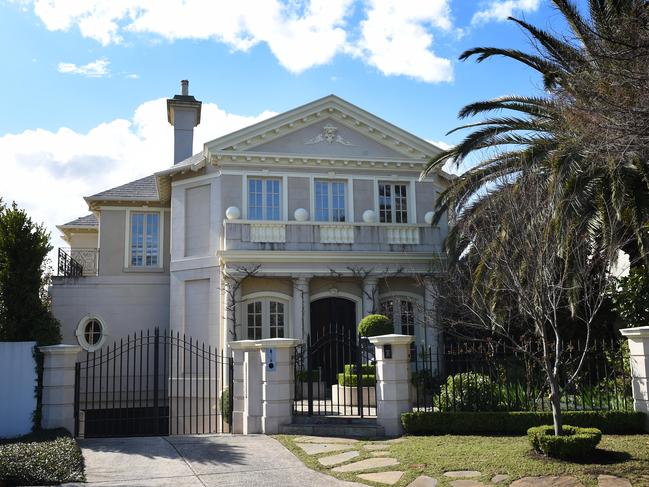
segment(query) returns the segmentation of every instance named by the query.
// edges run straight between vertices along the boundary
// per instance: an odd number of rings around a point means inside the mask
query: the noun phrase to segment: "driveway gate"
[[[232,408],[232,359],[225,357],[221,351],[187,337],[165,331],[161,332],[156,328],[152,334],[148,331],[135,334],[94,352],[89,352],[85,360],[76,364],[75,385],[75,436],[92,437],[143,436],[181,434],[203,434],[229,431]]]
[[[376,389],[374,348],[367,339],[332,322],[320,336],[308,336],[306,343],[295,348],[295,384],[294,415],[349,416],[369,417],[376,416]]]

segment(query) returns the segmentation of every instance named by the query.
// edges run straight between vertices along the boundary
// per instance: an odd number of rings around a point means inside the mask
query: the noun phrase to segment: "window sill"
[[[165,269],[161,267],[126,267],[121,270],[125,273],[164,273]]]

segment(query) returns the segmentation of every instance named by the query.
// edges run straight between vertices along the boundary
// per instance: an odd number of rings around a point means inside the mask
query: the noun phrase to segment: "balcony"
[[[95,248],[59,248],[58,255],[58,270],[57,275],[63,277],[73,277],[94,276],[98,275],[99,249]]]
[[[424,224],[398,224],[364,223],[357,222],[349,223],[278,221],[224,220],[224,250],[274,250],[297,251],[350,251],[389,252],[393,251],[406,252],[440,252],[442,242],[439,228]]]

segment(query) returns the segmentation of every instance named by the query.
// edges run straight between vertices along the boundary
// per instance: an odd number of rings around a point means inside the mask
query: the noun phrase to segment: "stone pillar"
[[[256,341],[261,350],[263,415],[261,419],[261,431],[265,434],[279,434],[280,426],[291,423],[294,392],[294,367],[291,359],[295,347],[302,342],[296,339],[278,338]]]
[[[362,309],[363,317],[373,313],[377,313],[378,309],[376,299],[378,292],[377,288],[378,282],[378,278],[374,277],[368,277],[363,280],[362,286],[363,290],[362,304],[363,310]]]
[[[74,413],[75,366],[81,347],[74,345],[54,345],[39,347],[44,356],[42,411],[42,420],[41,424],[44,429],[50,429],[60,427],[65,428],[73,434],[75,430]]]
[[[304,340],[309,330],[310,304],[309,277],[298,277],[293,279],[293,331],[291,337],[301,340]]]
[[[634,403],[634,410],[646,413],[645,429],[649,432],[649,325],[644,327],[630,328],[620,330],[621,334],[628,339],[630,355],[630,361],[632,380],[632,387]]]
[[[261,374],[259,360],[259,353],[254,340],[231,341],[229,345],[233,358],[233,390],[232,433],[239,434],[259,433],[259,428],[255,426],[260,422],[261,398]]]
[[[410,388],[410,374],[409,349],[414,337],[409,335],[390,334],[368,338],[375,345],[376,373],[377,423],[383,427],[387,436],[397,436],[402,435],[401,414],[412,410],[409,396]]]

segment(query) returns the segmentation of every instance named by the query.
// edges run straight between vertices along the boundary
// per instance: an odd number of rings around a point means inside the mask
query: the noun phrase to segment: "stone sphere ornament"
[[[367,223],[376,223],[377,221],[377,216],[375,211],[373,210],[365,210],[362,216],[364,222]]]
[[[226,209],[226,218],[229,220],[236,220],[240,218],[241,216],[241,212],[239,208],[235,206],[231,206]]]
[[[303,208],[299,208],[295,210],[294,215],[295,220],[300,222],[304,222],[308,220],[309,218],[309,214],[307,210]]]
[[[431,225],[433,222],[434,216],[434,212],[432,211],[430,211],[425,214],[424,219],[426,224]]]

